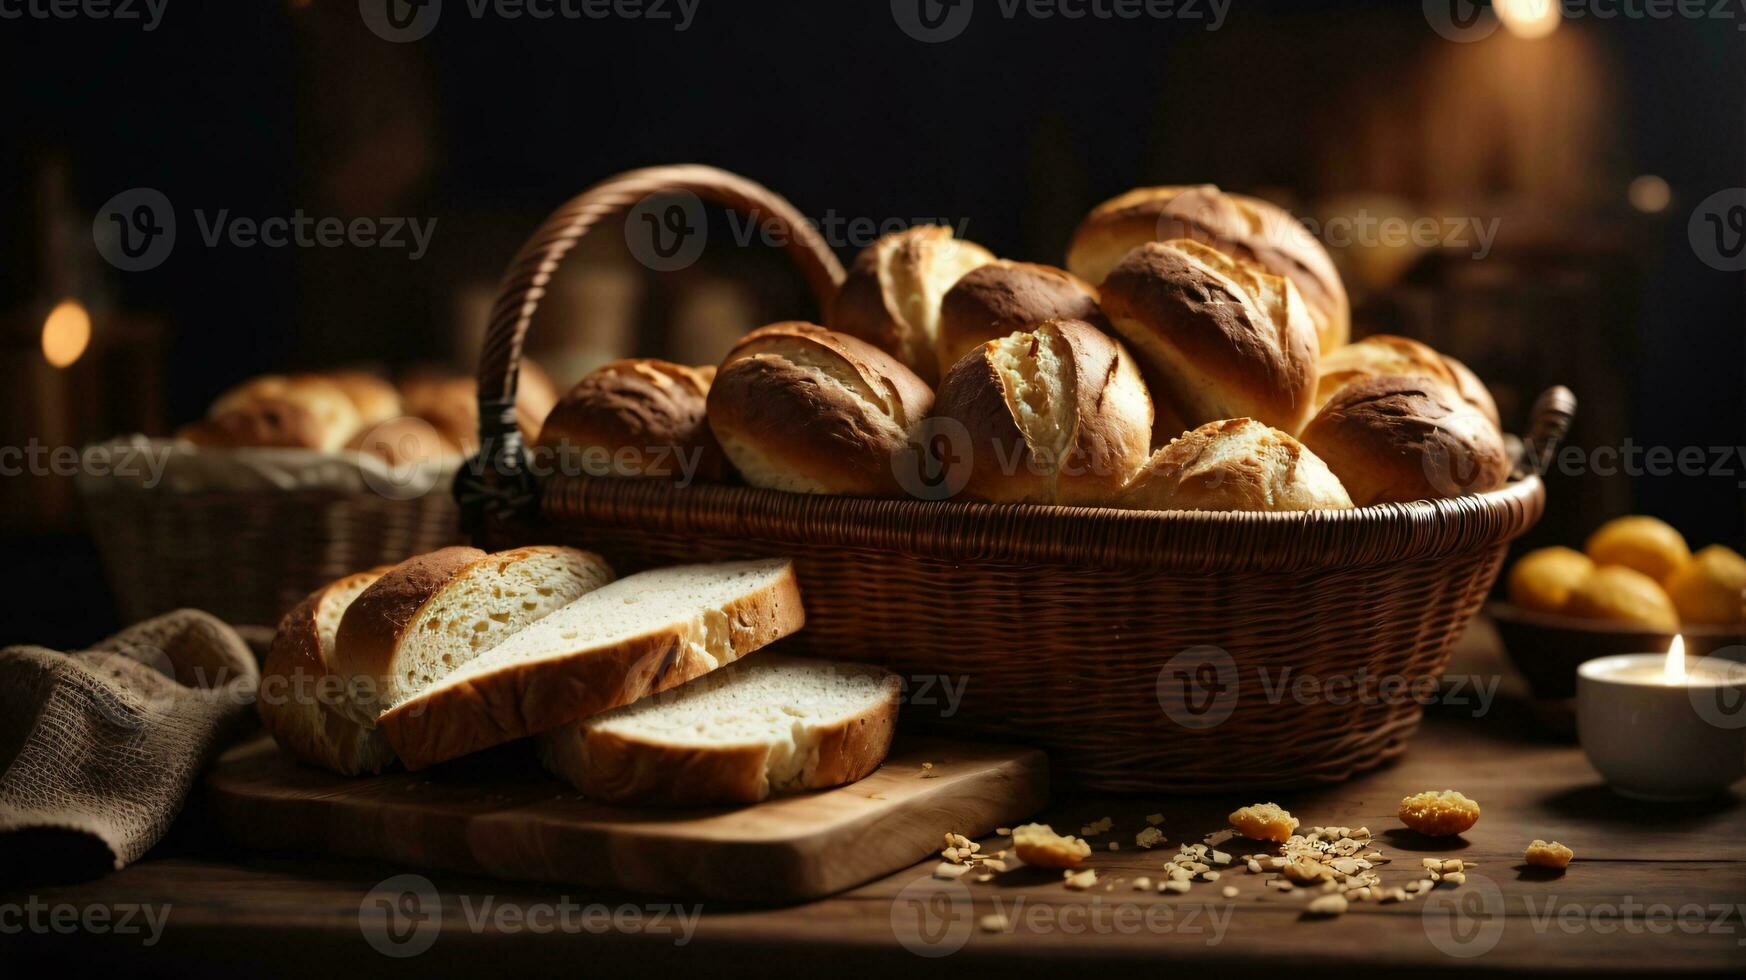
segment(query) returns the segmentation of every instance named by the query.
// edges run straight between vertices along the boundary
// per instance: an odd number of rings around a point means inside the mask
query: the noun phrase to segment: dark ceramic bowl
[[[1588,660],[1607,655],[1666,651],[1675,633],[1669,631],[1553,615],[1527,610],[1502,602],[1490,602],[1486,607],[1510,660],[1523,675],[1537,701],[1559,701],[1574,698],[1578,665]],[[1681,627],[1688,657],[1719,656],[1729,660],[1746,661],[1746,626],[1718,626],[1690,624]]]

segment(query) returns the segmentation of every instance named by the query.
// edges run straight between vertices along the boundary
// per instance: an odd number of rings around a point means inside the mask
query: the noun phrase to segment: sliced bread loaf
[[[670,567],[636,574],[595,590],[522,631],[386,712],[379,721],[407,767],[416,769],[518,738],[538,734],[687,682],[799,629],[805,621],[793,565],[784,559]]]
[[[382,733],[348,716],[346,687],[331,671],[335,637],[343,614],[356,598],[392,567],[385,566],[342,578],[312,593],[281,620],[264,663],[257,707],[263,725],[285,751],[301,761],[348,775],[379,772],[396,758]]]
[[[333,669],[349,684],[351,717],[365,725],[373,725],[380,714],[490,650],[510,635],[614,579],[612,570],[598,555],[568,547],[534,546],[489,554],[473,548],[447,548],[401,562],[364,591],[345,613],[336,634]]]
[[[878,766],[889,750],[898,712],[899,686],[896,676],[877,667],[762,654],[692,680],[682,686],[540,736],[540,755],[547,768],[593,799],[639,804],[686,805],[753,803],[772,795],[839,785],[862,779]]]

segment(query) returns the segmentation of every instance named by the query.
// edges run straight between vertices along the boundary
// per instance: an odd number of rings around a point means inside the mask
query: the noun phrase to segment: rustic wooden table
[[[1104,880],[1090,892],[1067,891],[1056,874],[1029,868],[987,883],[935,881],[931,861],[816,904],[774,910],[720,907],[435,873],[391,882],[406,869],[283,855],[244,855],[213,839],[195,808],[153,856],[117,874],[78,884],[0,882],[0,963],[42,958],[139,975],[205,974],[329,976],[339,969],[432,975],[488,970],[491,975],[681,971],[701,975],[839,974],[1061,974],[1081,961],[1101,969],[1169,963],[1220,971],[1358,975],[1467,971],[1681,973],[1746,972],[1746,795],[1704,805],[1654,806],[1629,802],[1604,789],[1576,746],[1548,737],[1534,724],[1483,620],[1464,639],[1453,666],[1447,691],[1402,762],[1339,786],[1279,798],[1307,825],[1369,826],[1390,859],[1384,879],[1406,881],[1430,854],[1479,862],[1465,886],[1405,904],[1358,903],[1339,919],[1309,918],[1303,900],[1264,888],[1259,877],[1236,873],[1178,896],[1133,890],[1133,878],[1153,874],[1178,845],[1220,828],[1229,809],[1252,800],[1077,797],[1059,800],[1042,818],[1068,830],[1109,815],[1122,850],[1097,852],[1092,862]],[[1482,802],[1485,815],[1464,838],[1440,846],[1402,831],[1393,811],[1403,794],[1454,787]],[[1523,846],[1534,837],[1561,840],[1575,847],[1579,859],[1561,876],[1538,875],[1522,866]],[[1133,835],[1157,811],[1171,843],[1151,852],[1134,848]],[[998,911],[1010,926],[985,932],[979,920]],[[1481,692],[1501,678],[1494,699]]]

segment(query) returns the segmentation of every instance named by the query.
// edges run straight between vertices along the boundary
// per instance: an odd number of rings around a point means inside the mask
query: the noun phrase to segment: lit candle
[[[1746,775],[1746,665],[1707,657],[1693,665],[1687,661],[1682,637],[1676,636],[1665,653],[1615,655],[1587,661],[1578,668],[1578,735],[1590,760],[1618,793],[1638,798],[1657,800],[1691,800],[1718,794]]]

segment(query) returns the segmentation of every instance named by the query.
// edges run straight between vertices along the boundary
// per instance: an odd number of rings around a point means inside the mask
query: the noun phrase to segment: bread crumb
[[[1221,891],[1222,896],[1227,899],[1232,899],[1238,896],[1239,890],[1234,886],[1225,886]]]
[[[984,932],[998,932],[1007,931],[1010,923],[1004,914],[996,912],[982,916],[979,921],[980,927]]]
[[[1133,885],[1134,890],[1151,890],[1153,882],[1151,878],[1144,876],[1140,876],[1135,879]]]
[[[1054,868],[1070,868],[1078,865],[1092,853],[1089,843],[1078,837],[1057,835],[1049,825],[1032,823],[1013,828],[1012,837],[1016,856],[1026,864]]]
[[[1229,815],[1229,822],[1236,831],[1251,839],[1272,841],[1282,843],[1286,842],[1299,825],[1299,821],[1288,812],[1271,802],[1242,807]]]
[[[1534,866],[1563,869],[1567,867],[1574,856],[1573,850],[1567,846],[1555,841],[1551,842],[1535,839],[1528,847],[1525,853],[1525,859],[1528,864]]]
[[[999,836],[1010,836],[1012,832],[1010,827],[997,827],[995,833]]]
[[[1404,798],[1399,807],[1399,818],[1408,828],[1429,836],[1451,836],[1463,833],[1472,827],[1480,817],[1479,804],[1453,789],[1440,792],[1428,791]]]
[[[1348,899],[1339,894],[1329,894],[1315,898],[1308,906],[1306,911],[1311,915],[1326,916],[1337,916],[1345,913],[1349,907]]]
[[[971,869],[969,865],[941,862],[933,871],[933,878],[948,880],[954,880],[967,874]]]
[[[1135,841],[1136,845],[1144,849],[1149,849],[1166,841],[1165,835],[1154,826],[1148,826],[1140,831],[1136,836]]]
[[[1190,889],[1190,884],[1186,881],[1181,881],[1173,880],[1161,883],[1158,889],[1162,892],[1167,892],[1177,894],[1182,894],[1187,893]]]
[[[1097,882],[1097,873],[1095,869],[1089,868],[1074,873],[1070,871],[1065,873],[1064,883],[1067,888],[1081,891],[1091,889]]]
[[[1153,813],[1148,815],[1144,818],[1148,824],[1155,827],[1161,824],[1164,818],[1161,813]]]

